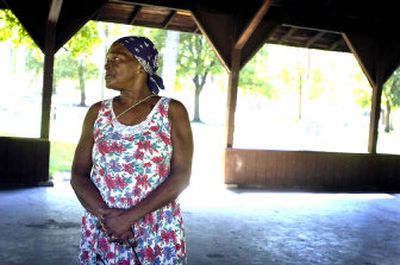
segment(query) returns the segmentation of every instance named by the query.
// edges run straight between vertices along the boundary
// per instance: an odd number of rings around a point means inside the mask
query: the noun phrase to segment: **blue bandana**
[[[148,86],[152,93],[158,94],[159,90],[164,89],[163,81],[161,77],[156,74],[158,67],[158,52],[154,45],[148,38],[136,36],[126,36],[128,37],[123,37],[115,41],[115,43],[119,43],[125,47],[138,61],[144,69],[149,75]]]

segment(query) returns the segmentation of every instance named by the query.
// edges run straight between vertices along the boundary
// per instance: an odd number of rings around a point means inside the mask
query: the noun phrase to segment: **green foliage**
[[[177,69],[178,75],[189,77],[193,80],[195,79],[196,75],[201,77],[201,78],[205,77],[209,74],[216,74],[220,73],[223,69],[218,60],[214,52],[209,46],[206,39],[201,35],[192,34],[188,33],[180,33],[180,39],[178,55],[178,64]]]
[[[15,48],[21,45],[31,48],[35,48],[38,49],[30,37],[28,33],[15,16],[10,10],[0,10],[0,42],[8,41],[9,39],[13,43]]]
[[[245,67],[241,70],[240,76],[239,87],[243,89],[247,93],[253,93],[263,95],[268,98],[272,98],[276,95],[276,91],[275,91],[267,76],[267,62],[268,54],[267,49],[262,48]]]
[[[93,52],[96,47],[101,43],[101,38],[100,40],[99,34],[96,23],[92,21],[88,21],[64,46],[64,47],[70,54],[75,60],[79,60],[83,56],[85,61]]]
[[[400,69],[397,69],[387,81],[384,86],[383,91],[383,103],[386,105],[390,104],[391,108],[397,109],[400,105]]]
[[[95,79],[99,76],[99,71],[98,66],[92,63],[84,56],[76,58],[68,51],[63,51],[58,53],[55,62],[55,78],[56,82],[65,79],[75,80],[79,80],[79,69],[81,62],[84,66],[83,79],[88,80]]]
[[[368,108],[370,105],[372,93],[372,89],[369,87],[362,86],[362,79],[365,79],[364,75],[360,70],[354,77],[355,80],[356,78],[356,82],[357,86],[353,89],[353,93],[355,96],[356,103],[362,108]]]
[[[323,84],[324,82],[324,75],[322,71],[320,69],[316,68],[317,69],[312,69],[311,73],[310,82],[309,93],[308,98],[311,100],[317,100],[323,94],[324,90]]]

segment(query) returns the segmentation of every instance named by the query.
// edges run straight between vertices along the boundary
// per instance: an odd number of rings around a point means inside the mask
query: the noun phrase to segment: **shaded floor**
[[[315,193],[287,193],[226,189],[219,187],[208,189],[196,189],[192,187],[185,191],[181,198],[187,232],[189,264],[223,265],[258,264],[281,265],[285,264],[364,265],[400,265],[400,196],[385,194],[337,194]],[[79,246],[80,217],[82,209],[71,190],[67,181],[59,181],[52,187],[47,187],[0,191],[0,264],[59,265],[75,264]]]

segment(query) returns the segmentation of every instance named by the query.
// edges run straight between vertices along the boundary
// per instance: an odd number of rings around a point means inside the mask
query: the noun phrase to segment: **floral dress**
[[[137,125],[129,126],[119,123],[115,116],[112,106],[113,99],[109,99],[102,102],[97,118],[94,124],[94,145],[92,153],[93,166],[90,177],[92,181],[98,189],[103,199],[109,207],[126,209],[134,206],[160,185],[169,175],[173,148],[171,142],[171,129],[168,117],[169,98],[161,97],[145,120]],[[81,243],[80,264],[105,264],[109,265],[136,264],[186,264],[185,241],[181,211],[177,201],[173,201],[165,206],[145,216],[132,225],[135,241],[134,248],[127,244],[109,242],[106,234],[96,227],[98,219],[86,210],[82,218]]]

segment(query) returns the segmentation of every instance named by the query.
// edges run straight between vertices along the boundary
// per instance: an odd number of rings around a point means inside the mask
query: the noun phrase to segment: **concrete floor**
[[[291,192],[286,193],[218,188],[210,189],[191,187],[180,197],[186,224],[188,247],[188,260],[190,265],[204,264],[209,265],[239,265],[243,264],[278,265],[400,265],[400,196],[387,194],[338,194]],[[43,187],[0,191],[0,264],[9,265],[23,264],[36,265],[67,265],[76,264],[79,242],[80,216],[83,210],[66,181],[59,181],[52,187]]]

